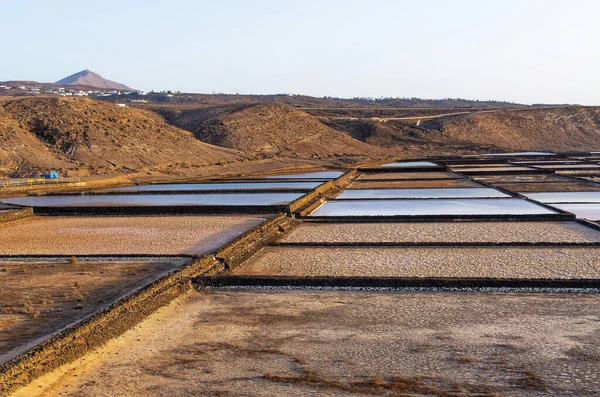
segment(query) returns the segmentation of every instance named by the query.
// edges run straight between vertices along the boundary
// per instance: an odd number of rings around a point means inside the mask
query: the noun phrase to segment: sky
[[[269,94],[282,93],[344,97],[392,97],[459,98],[527,103],[572,103],[600,106],[600,0],[522,0],[518,1],[424,0],[417,1],[389,0],[246,0],[92,1],[0,0],[1,22],[0,80],[26,80],[53,82],[84,69],[89,69],[107,78],[138,89],[209,93]]]

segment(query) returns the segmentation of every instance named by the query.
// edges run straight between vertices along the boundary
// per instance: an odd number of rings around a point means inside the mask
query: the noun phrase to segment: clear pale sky
[[[212,93],[294,93],[318,96],[394,96],[403,97],[491,99],[528,103],[575,103],[600,106],[600,1],[569,0],[436,1],[278,0],[164,1],[140,0],[66,1],[0,0],[1,20],[0,80],[29,80],[52,82],[87,68],[109,79],[140,89]]]

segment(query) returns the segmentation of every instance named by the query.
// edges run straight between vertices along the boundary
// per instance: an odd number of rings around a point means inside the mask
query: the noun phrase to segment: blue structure
[[[41,177],[48,179],[58,179],[59,177],[59,176],[58,172],[55,171],[51,171],[51,172],[44,174],[41,175]]]

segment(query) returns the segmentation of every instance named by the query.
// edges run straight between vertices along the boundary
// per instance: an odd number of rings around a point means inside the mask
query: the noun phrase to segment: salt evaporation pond
[[[407,188],[405,189],[372,189],[346,190],[336,197],[339,199],[381,199],[396,198],[401,199],[424,198],[484,198],[488,197],[492,198],[507,197],[511,197],[495,189],[487,188],[431,188],[427,189],[417,188]]]
[[[577,218],[587,219],[594,221],[600,221],[600,204],[564,204],[554,205],[553,206],[562,210],[573,213]]]
[[[342,216],[420,216],[443,215],[539,215],[558,214],[558,212],[522,199],[504,198],[506,199],[464,199],[412,200],[350,200],[328,201],[314,211],[311,216],[337,217]]]
[[[270,176],[266,176],[265,179],[335,179],[339,177],[345,173],[345,171],[320,171],[318,172],[313,172],[292,174],[276,175]]]
[[[412,168],[421,167],[438,167],[440,166],[436,164],[428,161],[414,161],[410,162],[397,162],[384,164],[379,167],[388,167],[397,168],[408,167]]]
[[[548,203],[600,203],[600,192],[596,191],[590,191],[588,192],[582,191],[576,192],[549,192],[531,193],[523,194],[526,196],[537,201]]]
[[[104,192],[108,191],[113,192],[143,192],[166,191],[200,191],[204,190],[208,191],[213,190],[267,190],[272,189],[309,190],[313,189],[322,184],[322,182],[306,181],[301,182],[234,182],[212,183],[192,183],[170,184],[159,184],[132,186],[110,189],[101,190]]]
[[[106,195],[72,196],[53,196],[25,197],[2,199],[4,203],[35,207],[103,207],[126,206],[202,206],[206,205],[233,206],[252,206],[281,205],[286,204],[301,197],[304,193],[242,193],[238,194],[181,194],[133,195]]]

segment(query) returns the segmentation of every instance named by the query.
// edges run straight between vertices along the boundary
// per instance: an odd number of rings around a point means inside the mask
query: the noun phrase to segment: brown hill
[[[319,158],[345,158],[349,160],[359,157],[378,158],[389,154],[387,150],[355,140],[346,133],[329,128],[314,117],[289,105],[279,104],[260,104],[256,105],[242,105],[204,108],[188,110],[174,110],[170,108],[160,108],[154,109],[174,125],[191,131],[204,142],[265,157],[279,156],[284,157]]]
[[[158,121],[134,109],[118,107],[112,104],[81,98],[27,98],[0,102],[0,175],[25,175],[34,171],[51,169],[76,170],[83,174],[100,172],[157,169],[176,164],[196,166],[241,160],[248,157],[236,151],[216,147],[201,142],[189,132]]]
[[[106,89],[129,91],[134,91],[125,85],[109,80],[105,79],[101,76],[87,69],[66,77],[56,82],[55,85],[84,86]]]
[[[457,140],[477,144],[490,144],[502,149],[517,150],[583,151],[600,150],[600,108],[594,107],[560,107],[542,109],[484,112],[445,117],[424,123],[423,127],[440,131],[446,137]]]

